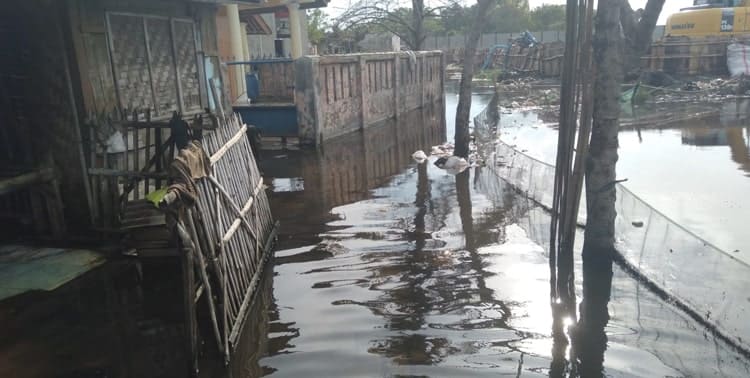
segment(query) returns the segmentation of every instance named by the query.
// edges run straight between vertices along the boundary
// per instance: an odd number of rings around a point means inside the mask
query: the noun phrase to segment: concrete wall
[[[455,35],[453,36],[429,36],[426,38],[424,48],[434,50],[441,50],[445,51],[464,47],[466,43],[466,37],[463,35]],[[479,42],[478,49],[484,49],[491,48],[499,44],[507,44],[508,41],[519,37],[521,32],[515,33],[486,33],[482,35]],[[532,32],[537,41],[547,43],[552,42],[565,41],[565,31],[539,31],[537,32]]]
[[[462,35],[455,35],[453,36],[427,36],[424,47],[425,49],[445,51],[464,47],[466,43],[466,36]],[[486,33],[482,35],[479,42],[478,49],[487,49],[499,44],[507,44],[508,41],[520,37],[521,31],[514,33]],[[539,43],[565,42],[565,30],[549,30],[547,31],[535,31],[532,33]],[[658,41],[665,35],[665,25],[657,25],[654,30],[652,37],[652,41]]]
[[[300,142],[315,145],[331,138],[361,129],[368,125],[394,117],[406,112],[443,99],[444,71],[445,62],[442,52],[418,52],[413,61],[407,53],[385,53],[314,56],[303,57],[295,62],[295,102],[297,107]]]
[[[400,38],[398,36],[391,34],[368,34],[364,39],[357,44],[361,52],[396,52],[401,50]]]

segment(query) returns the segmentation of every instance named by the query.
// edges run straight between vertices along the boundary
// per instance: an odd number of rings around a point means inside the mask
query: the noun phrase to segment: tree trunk
[[[615,205],[616,193],[615,188],[620,104],[619,106],[620,85],[623,77],[621,54],[622,42],[620,35],[620,8],[618,0],[599,0],[596,18],[596,32],[594,38],[594,62],[597,74],[594,85],[594,107],[592,131],[589,153],[586,160],[587,223],[584,236],[583,258],[593,254],[609,253],[614,250],[614,223],[616,215]]]
[[[472,208],[470,185],[470,169],[468,169],[455,176],[457,202],[459,206],[459,212],[463,231],[465,239],[465,243],[464,248],[471,252],[475,252],[474,238],[475,239],[473,223]]]
[[[412,36],[413,40],[411,44],[412,50],[419,51],[423,49],[423,44],[425,39],[424,30],[424,21],[425,17],[424,0],[412,0]]]
[[[490,12],[497,3],[495,0],[479,0],[475,10],[473,26],[469,34],[465,48],[459,94],[459,99],[457,107],[455,126],[455,146],[454,155],[466,158],[468,157],[470,136],[469,129],[469,123],[471,103],[471,97],[472,81],[474,74],[475,66],[474,62],[478,43],[481,36],[481,32]]]
[[[652,37],[655,26],[666,0],[649,0],[641,13],[633,11],[627,0],[621,0],[621,7],[619,16],[627,42],[625,59],[626,67],[624,72],[629,73],[640,70],[640,57],[646,53],[652,41]]]
[[[583,273],[582,287],[583,291],[583,299],[580,305],[580,320],[577,325],[575,335],[575,349],[579,363],[578,371],[581,377],[603,377],[604,359],[608,339],[605,330],[609,320],[608,305],[610,300],[613,274],[613,262],[611,253],[595,256],[590,256],[584,260],[582,265]]]

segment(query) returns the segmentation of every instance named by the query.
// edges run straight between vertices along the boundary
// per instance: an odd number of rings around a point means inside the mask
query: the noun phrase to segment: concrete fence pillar
[[[320,97],[321,89],[319,70],[319,57],[315,56],[304,56],[294,61],[295,89],[295,104],[297,111],[298,134],[301,144],[308,145],[316,145],[322,141],[322,112],[325,111],[323,102]]]
[[[358,68],[359,75],[358,75],[360,86],[361,92],[360,90],[361,119],[360,128],[364,128],[367,123],[369,119],[369,112],[367,106],[369,102],[368,100],[370,95],[369,90],[369,80],[367,68],[367,63],[366,59],[364,55],[359,55]]]
[[[400,80],[401,64],[401,60],[400,55],[398,53],[394,54],[392,76],[393,80],[394,102],[394,115],[397,120],[400,116],[401,92],[400,88],[401,86]]]
[[[420,86],[420,102],[419,100],[420,107],[423,107],[425,103],[425,82],[427,78],[425,70],[427,68],[425,55],[421,55],[417,57],[418,73],[418,78]]]

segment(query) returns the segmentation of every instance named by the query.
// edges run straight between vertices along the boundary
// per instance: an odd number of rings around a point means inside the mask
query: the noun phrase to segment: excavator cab
[[[750,22],[748,0],[694,0],[693,6],[682,9],[668,18],[666,29],[666,36],[677,36],[700,37],[743,34],[750,33]]]
[[[745,0],[694,0],[692,7],[687,8],[683,8],[683,10],[688,9],[694,9],[715,8],[734,7],[738,7],[742,5]]]

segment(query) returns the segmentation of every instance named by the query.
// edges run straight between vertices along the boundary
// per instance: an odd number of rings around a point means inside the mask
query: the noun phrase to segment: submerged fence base
[[[750,286],[750,266],[703,239],[652,207],[622,185],[617,183],[616,248],[624,267],[649,284],[657,293],[676,305],[746,355],[750,355],[750,322],[746,318],[750,312],[750,300],[747,291]],[[547,209],[551,209],[555,166],[531,157],[496,139],[491,131],[498,120],[487,114],[496,110],[487,108],[474,119],[474,126],[479,135],[489,135],[494,143],[485,156],[487,168],[531,199]],[[585,209],[580,209],[578,220],[579,224],[585,224]],[[582,208],[587,203],[582,199]]]
[[[201,335],[211,350],[215,348],[228,360],[238,341],[266,262],[270,256],[277,226],[274,222],[260,172],[257,166],[245,126],[236,114],[220,120],[216,129],[204,130],[200,142],[189,142],[188,147],[179,151],[170,168],[168,189],[160,200],[158,209],[148,200],[133,200],[126,204],[125,219],[121,227],[129,233],[125,243],[142,257],[178,257],[182,268],[183,303],[189,364],[193,374],[197,374]],[[208,314],[210,323],[200,333],[198,325],[199,313]],[[198,308],[206,306],[206,311]]]

